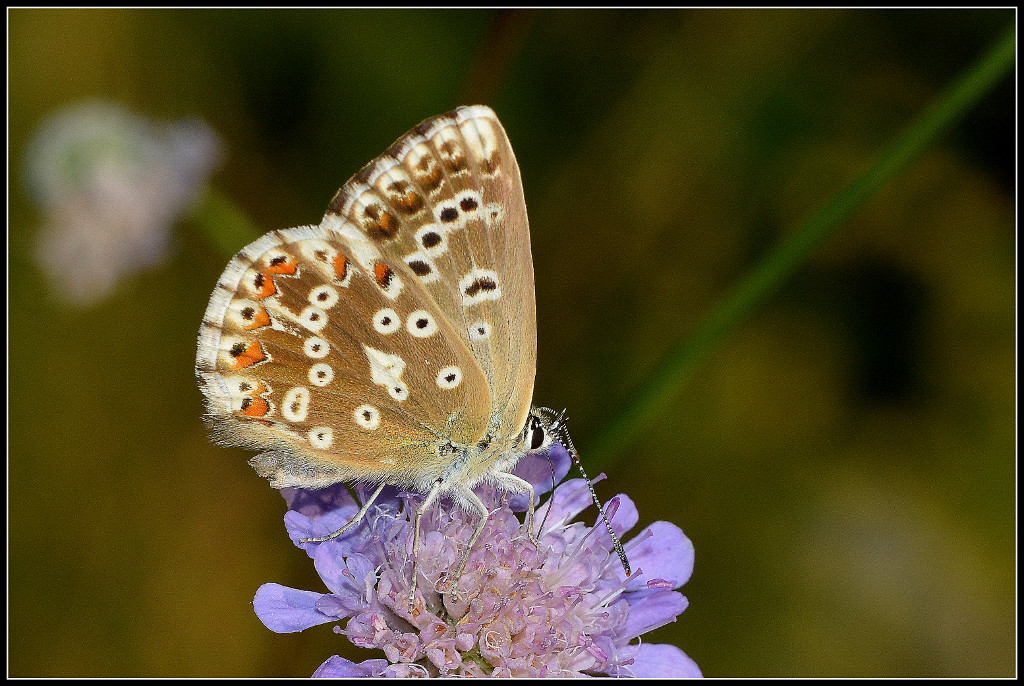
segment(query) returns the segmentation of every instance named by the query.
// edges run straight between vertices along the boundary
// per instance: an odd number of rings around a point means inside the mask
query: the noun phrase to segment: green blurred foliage
[[[221,133],[228,155],[213,182],[263,230],[317,222],[337,186],[419,120],[461,104],[484,102],[498,110],[519,157],[531,219],[539,318],[538,403],[567,408],[585,461],[587,444],[742,273],[859,173],[934,96],[1015,20],[1013,10],[412,11],[408,10],[15,10],[9,10],[9,673],[13,676],[307,676],[330,654],[367,658],[326,625],[293,635],[274,635],[254,617],[250,599],[263,581],[322,590],[309,559],[289,542],[282,526],[283,500],[246,465],[247,452],[216,447],[206,438],[193,371],[196,330],[217,277],[229,257],[188,220],[175,226],[176,255],[162,266],[127,280],[97,308],[71,311],[54,300],[33,256],[41,217],[23,189],[26,141],[48,112],[84,99],[110,99],[157,120],[197,115]],[[668,518],[692,537],[697,561],[685,614],[647,639],[680,645],[709,676],[1012,676],[1015,672],[1015,105],[1012,79],[1006,79],[977,110],[866,207],[704,365],[683,398],[634,449],[607,465],[599,494],[630,493],[641,507],[641,525]]]

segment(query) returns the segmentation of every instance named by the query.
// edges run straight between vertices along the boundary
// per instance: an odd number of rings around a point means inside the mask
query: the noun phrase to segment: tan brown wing
[[[425,121],[395,143],[388,153],[366,167],[341,189],[332,202],[322,225],[327,228],[341,222],[356,226],[384,252],[402,260],[416,276],[479,362],[491,388],[492,424],[498,431],[493,439],[506,442],[520,432],[530,409],[536,368],[536,322],[533,269],[527,215],[518,165],[505,132],[491,108],[473,105]]]

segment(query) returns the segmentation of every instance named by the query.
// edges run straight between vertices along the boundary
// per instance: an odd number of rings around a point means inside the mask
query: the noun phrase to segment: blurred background
[[[325,591],[308,557],[289,542],[282,524],[285,502],[245,463],[251,452],[214,446],[207,438],[193,372],[196,333],[213,286],[230,256],[254,235],[219,246],[188,213],[191,194],[208,182],[246,214],[258,232],[318,222],[339,185],[415,123],[460,104],[487,103],[499,113],[519,158],[530,215],[540,321],[536,402],[569,410],[581,455],[672,351],[752,265],[866,168],[926,105],[1016,20],[1014,10],[333,11],[61,10],[9,9],[9,674],[13,676],[308,676],[330,655],[369,659],[325,625],[290,636],[270,633],[253,614],[251,598],[264,581]],[[697,549],[687,612],[644,640],[677,644],[710,676],[1013,676],[1015,663],[1015,80],[1008,77],[948,135],[863,208],[703,364],[672,410],[627,451],[590,468],[608,473],[598,494],[630,493],[640,506],[640,527],[664,518],[683,528]],[[50,152],[33,138],[52,114],[96,101],[118,104],[169,151],[195,150],[193,167],[136,174],[158,192],[174,187],[181,210],[145,215],[146,192],[96,206],[36,164]],[[117,110],[98,108],[90,126],[118,124]]]

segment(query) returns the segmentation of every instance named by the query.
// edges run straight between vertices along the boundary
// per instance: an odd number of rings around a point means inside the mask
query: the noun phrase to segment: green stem
[[[597,438],[583,453],[589,463],[599,467],[627,448],[676,401],[697,367],[746,316],[778,288],[839,226],[841,222],[928,148],[946,130],[965,115],[1015,64],[1015,29],[1011,26],[975,65],[949,86],[908,128],[871,167],[791,236],[772,250],[715,308],[690,337],[679,345],[663,365],[635,394],[635,399]]]

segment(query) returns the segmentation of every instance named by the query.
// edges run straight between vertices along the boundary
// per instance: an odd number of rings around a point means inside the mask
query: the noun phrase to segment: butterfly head
[[[559,413],[545,407],[535,407],[531,409],[519,440],[519,453],[526,454],[546,453],[555,441],[565,443],[563,436],[565,432],[565,411]]]
[[[627,577],[631,574],[631,569],[624,550],[603,509],[590,480],[587,476],[567,428],[566,410],[559,412],[547,407],[532,407],[521,437],[524,452],[546,452],[554,441],[558,441],[568,453],[570,457],[579,469],[587,484],[594,502],[597,507],[604,522]]]

